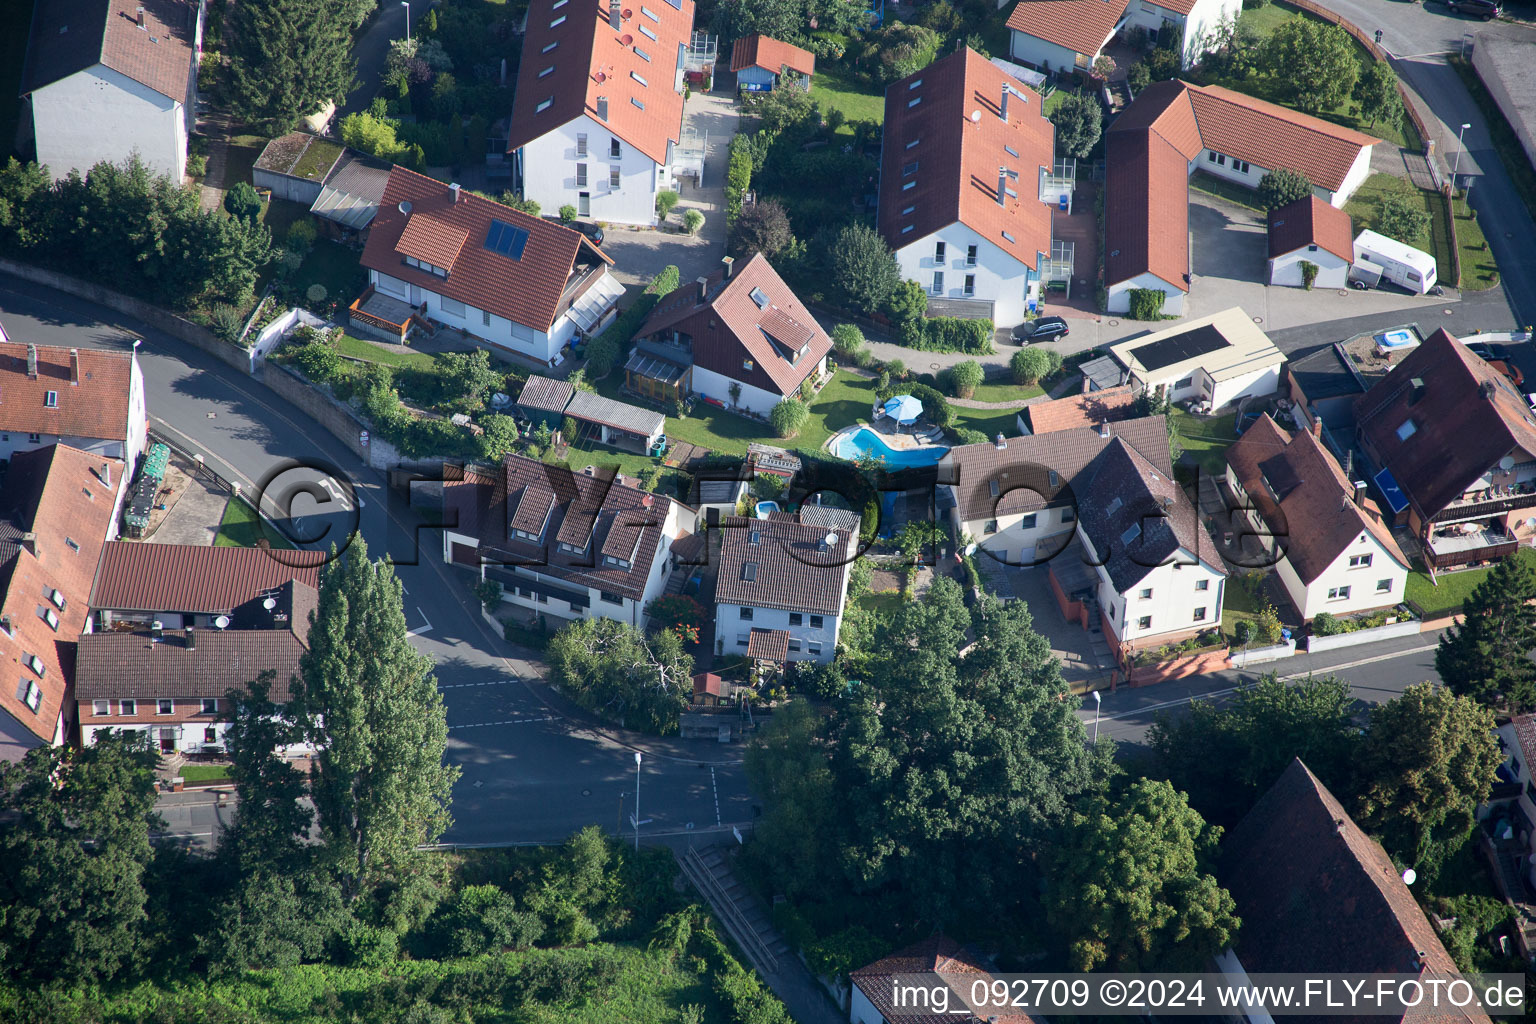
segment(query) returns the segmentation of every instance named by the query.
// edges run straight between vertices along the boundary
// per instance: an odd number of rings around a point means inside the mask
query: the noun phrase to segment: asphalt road
[[[16,279],[0,276],[0,316],[13,340],[126,350],[135,336],[145,340],[140,352],[152,425],[207,458],[209,465],[255,494],[262,482],[299,459],[332,467],[342,482],[331,491],[361,496],[360,529],[374,555],[390,552],[406,592],[406,617],[416,647],[433,658],[446,706],[450,732],[448,757],[464,769],[453,799],[455,823],[444,841],[489,844],[557,841],[589,823],[628,833],[635,785],[634,751],[644,750],[641,799],[645,836],[723,831],[753,818],[738,747],[699,742],[662,741],[612,730],[594,731],[582,717],[569,713],[525,661],[484,623],[470,589],[470,578],[433,556],[438,534],[424,530],[418,560],[414,524],[386,493],[382,474],[368,469],[306,415],[207,355],[119,314]],[[293,513],[304,516],[303,536],[327,547],[317,520],[328,519],[346,536],[350,499],[325,506],[307,497],[296,501]],[[284,471],[277,483],[291,486],[326,475],[300,467]],[[173,823],[172,831],[207,832],[206,821]]]

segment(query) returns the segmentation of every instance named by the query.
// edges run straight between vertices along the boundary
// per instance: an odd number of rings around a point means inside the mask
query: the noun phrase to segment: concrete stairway
[[[710,905],[728,933],[759,973],[766,976],[779,972],[781,959],[794,959],[793,953],[772,926],[768,913],[758,900],[736,880],[721,847],[690,848],[677,855],[685,874]]]

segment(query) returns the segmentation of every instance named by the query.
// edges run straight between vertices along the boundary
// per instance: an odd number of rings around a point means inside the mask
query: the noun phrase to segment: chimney
[[[142,6],[137,6],[136,23],[139,28],[143,29],[146,27],[145,8]]]
[[[110,463],[104,463],[100,467],[98,471],[98,477],[105,486],[112,487],[112,476]]]
[[[994,443],[997,450],[1005,450],[1007,447],[1007,443],[1003,434],[1000,432],[996,435]]]
[[[622,25],[621,8],[621,0],[610,0],[609,11],[609,15],[610,27],[616,32],[620,30]]]
[[[38,549],[37,540],[35,532],[28,531],[22,534],[20,543],[22,547],[35,557],[38,557]]]
[[[708,281],[707,277],[701,276],[696,279],[698,286],[698,292],[696,305],[702,305],[706,303],[707,299],[707,293]]]
[[[452,196],[452,201],[456,203],[460,200],[461,187],[459,183],[451,183],[449,186]]]
[[[606,123],[608,116],[609,111],[608,100],[607,96],[599,96],[596,101],[596,110],[598,118]]]
[[[1009,101],[1012,90],[1009,86],[1005,84],[1002,89],[1000,108],[1001,118],[1003,122],[1007,123],[1009,112]]]
[[[27,350],[27,376],[31,379],[37,379],[38,375],[38,354],[37,345],[29,343]]]
[[[1110,438],[1111,434],[1109,425],[1109,421],[1106,420],[1101,423],[1099,430],[1099,435],[1102,439],[1106,439]]]
[[[71,386],[78,386],[80,382],[80,358],[78,348],[70,348],[70,362]]]
[[[1006,192],[1007,171],[1005,167],[1000,166],[997,189],[997,201],[999,206],[1005,206]]]
[[[151,625],[151,634],[152,638],[155,642],[159,642],[163,637],[163,624],[161,620],[154,620]]]
[[[1365,503],[1367,483],[1363,480],[1357,480],[1353,482],[1353,499],[1356,505],[1363,508]]]
[[[729,281],[731,277],[733,265],[735,261],[733,257],[726,256],[721,259],[723,271],[723,281]]]
[[[1422,378],[1413,378],[1410,382],[1409,406],[1416,404],[1423,396],[1425,388],[1424,382]]]
[[[194,627],[188,625],[185,630],[185,648],[189,650],[195,650],[196,646],[196,636]]]
[[[1314,417],[1311,423],[1311,433],[1315,438],[1322,439],[1323,424],[1320,417]]]
[[[2,631],[7,635],[13,635],[13,627],[11,618],[8,614],[0,615],[0,631]]]

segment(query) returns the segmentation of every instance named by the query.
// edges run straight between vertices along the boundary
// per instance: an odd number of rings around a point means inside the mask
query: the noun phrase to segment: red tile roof
[[[294,579],[318,590],[324,551],[291,551],[271,552],[264,549],[170,544],[153,544],[123,541],[105,544],[89,595],[93,609],[127,612],[211,614],[226,614],[262,593]]]
[[[790,635],[787,630],[772,630],[761,628],[751,628],[749,636],[749,641],[746,654],[748,658],[767,660],[781,663],[787,660]]]
[[[791,518],[762,520],[728,517],[720,522],[721,541],[715,599],[717,604],[730,604],[832,615],[841,615],[848,571],[850,531],[801,523]],[[829,533],[836,536],[831,544],[824,543]]]
[[[1424,952],[1429,973],[1454,974],[1456,966],[1386,852],[1355,824],[1332,793],[1297,759],[1222,843],[1221,883],[1233,895],[1243,925],[1233,948],[1249,974],[1321,971],[1373,974],[1418,973],[1417,954]],[[1487,1015],[1474,1007],[1463,1013],[1409,1013],[1415,1023],[1441,1020],[1477,1024],[1488,1021]],[[1348,1024],[1402,1020],[1391,1015],[1314,1018]]]
[[[1227,450],[1227,460],[1243,488],[1282,545],[1283,553],[1305,585],[1317,580],[1362,533],[1370,532],[1392,558],[1406,569],[1409,564],[1383,520],[1381,511],[1374,501],[1366,498],[1364,508],[1353,501],[1353,486],[1332,454],[1309,431],[1288,432],[1264,414]],[[1279,495],[1278,503],[1272,495],[1270,487]]]
[[[980,980],[992,978],[981,965],[983,959],[974,951],[945,936],[936,935],[851,972],[850,979],[885,1020],[898,1021],[902,1024],[957,1024],[977,1020],[976,1016],[964,1017],[954,1013],[921,1014],[908,1007],[898,1007],[892,1002],[893,978],[931,973],[974,975]],[[1022,1014],[990,1015],[987,1019],[995,1024],[1033,1024],[1036,1018]],[[970,994],[969,990],[955,990],[956,998],[951,1000],[951,1007],[965,1007]]]
[[[1305,173],[1313,184],[1337,192],[1362,149],[1372,147],[1380,139],[1219,86],[1187,86],[1204,147],[1267,169],[1288,168]]]
[[[22,88],[24,94],[100,64],[181,103],[187,102],[195,62],[194,37],[197,4],[175,0],[41,0],[35,5]],[[137,23],[137,11],[144,10],[146,26],[141,29]]]
[[[1147,272],[1181,291],[1189,291],[1188,191],[1189,163],[1180,150],[1156,131],[1110,131],[1106,140],[1105,229],[1105,279],[1110,286]]]
[[[1309,196],[1268,212],[1267,218],[1269,258],[1282,256],[1313,244],[1348,262],[1354,262],[1352,218],[1343,210],[1334,207],[1316,196]]]
[[[62,712],[70,702],[75,641],[86,627],[91,582],[105,538],[114,521],[115,491],[96,476],[103,464],[110,465],[113,483],[120,482],[124,463],[58,444],[13,455],[5,485],[7,519],[0,542],[0,578],[4,584],[1,609],[10,629],[0,631],[0,663],[8,666],[0,683],[0,707],[46,743],[54,739]],[[36,685],[40,693],[36,712],[26,703],[27,689],[18,690],[17,681]],[[41,678],[28,664],[35,655],[44,667]],[[51,609],[58,618],[56,631],[43,616]],[[63,610],[50,597],[55,588],[63,595]],[[22,533],[34,534],[30,550],[23,542]]]
[[[382,203],[373,223],[361,260],[363,266],[546,333],[566,308],[565,289],[578,260],[611,264],[611,260],[576,231],[522,213],[462,189],[456,203],[448,185],[397,166],[391,170]],[[451,242],[450,233],[462,233],[468,240],[451,261],[451,273],[445,278],[405,265],[399,245],[420,242],[442,247]],[[496,219],[529,234],[519,260],[484,248],[487,234]],[[399,209],[406,202],[408,213]]]
[[[74,349],[37,345],[37,377],[28,377],[28,344],[17,342],[4,342],[0,344],[0,431],[44,434],[58,437],[122,440],[128,439],[134,357],[128,353],[89,348]],[[79,358],[79,384],[72,383],[72,358]],[[47,392],[56,394],[56,407],[47,406]]]
[[[1119,132],[1149,130],[1154,131],[1175,148],[1188,160],[1195,160],[1204,148],[1187,88],[1184,83],[1170,80],[1151,84],[1136,96],[1135,102],[1113,121],[1110,130]]]
[[[1053,167],[1054,127],[1044,115],[1042,97],[967,47],[887,87],[885,106],[883,157],[877,227],[894,250],[959,221],[1032,269],[1038,269],[1038,254],[1051,252],[1051,207],[1038,199],[1039,169]],[[1018,173],[1005,187],[1015,193],[998,204],[999,167]],[[1007,121],[1002,120],[1003,89],[1010,89]]]
[[[785,67],[808,76],[815,74],[815,55],[800,47],[757,33],[735,41],[733,49],[730,70],[735,73],[753,66],[777,74]]]
[[[1025,406],[1023,413],[1033,433],[1040,434],[1081,427],[1095,427],[1103,423],[1133,418],[1136,395],[1129,384]]]
[[[271,697],[278,702],[296,696],[295,682],[306,645],[300,635],[290,629],[205,630],[195,630],[195,644],[187,646],[185,630],[165,630],[159,642],[145,632],[105,632],[80,637],[76,671],[76,699],[83,704],[95,699],[221,698],[232,689],[242,691],[266,669],[276,671]]]
[[[694,0],[623,0],[619,31],[610,26],[610,5],[600,0],[570,0],[556,8],[557,0],[536,0],[529,9],[508,140],[509,153],[586,114],[658,164],[666,161],[668,143],[680,140],[683,109],[682,94],[674,90],[679,50],[690,42],[695,7]],[[600,98],[606,98],[606,119],[601,115]],[[651,56],[647,61],[636,49]]]
[[[682,286],[660,299],[638,334],[643,338],[674,329],[692,336],[692,363],[732,379],[785,396],[794,394],[832,348],[831,339],[760,252],[724,279],[723,272],[708,277],[706,304],[698,303],[700,286],[696,281]],[[751,296],[759,290],[768,300],[761,308]],[[803,345],[807,351],[792,360]],[[750,360],[751,370],[743,365]]]
[[[455,262],[468,236],[467,231],[423,214],[413,213],[407,216],[405,227],[394,247],[397,252],[451,272]]]
[[[1077,53],[1091,57],[1097,54],[1112,34],[1127,5],[1121,0],[1021,0],[1007,19],[1007,28],[1056,44]],[[1169,7],[1180,0],[1169,0]]]

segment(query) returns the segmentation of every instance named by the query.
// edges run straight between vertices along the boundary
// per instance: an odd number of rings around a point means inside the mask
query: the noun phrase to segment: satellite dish
[[[829,547],[835,544],[837,540],[837,535],[835,531],[829,530],[824,539],[826,543]]]
[[[622,10],[621,15],[622,20],[629,20],[634,15],[631,9],[626,8]]]
[[[627,47],[632,45],[634,41],[634,38],[632,34],[626,33],[621,36],[620,39],[621,44]]]
[[[600,84],[606,81],[606,74],[601,70],[594,73],[594,80]]]
[[[1402,877],[1405,884],[1411,886],[1415,882],[1417,877],[1414,869],[1410,867],[1404,870],[1402,874]]]
[[[214,619],[214,624],[218,629],[222,630],[228,627],[230,620],[228,616],[220,615]]]
[[[276,600],[271,597],[267,597],[263,602],[263,608],[268,611],[272,611],[276,608],[277,604]]]
[[[979,123],[982,115],[980,110],[976,109],[971,112],[970,119],[973,123]]]
[[[1506,455],[1500,459],[1499,464],[1501,470],[1507,472],[1513,468],[1515,464],[1515,460],[1511,455]]]
[[[402,200],[398,205],[399,211],[403,214],[409,215],[412,211],[413,207],[409,200]]]

